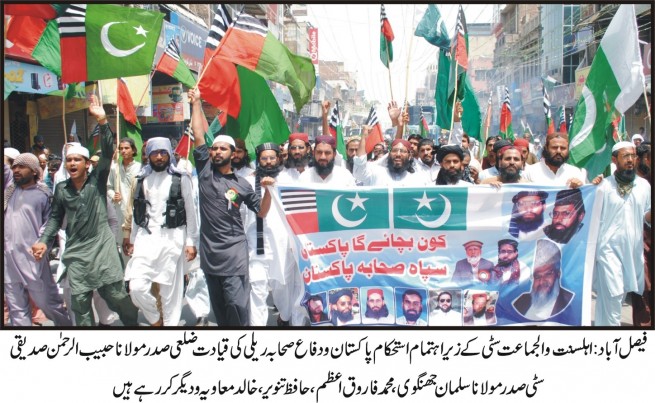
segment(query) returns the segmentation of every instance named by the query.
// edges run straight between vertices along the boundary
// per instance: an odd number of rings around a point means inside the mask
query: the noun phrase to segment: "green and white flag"
[[[606,31],[594,59],[577,107],[571,131],[570,152],[570,160],[573,165],[587,168],[589,177],[593,178],[602,172],[606,166],[610,164],[613,139],[608,133],[608,125],[614,113],[622,114],[637,101],[643,93],[644,81],[643,69],[638,41],[638,32],[635,15],[634,5],[621,4]]]

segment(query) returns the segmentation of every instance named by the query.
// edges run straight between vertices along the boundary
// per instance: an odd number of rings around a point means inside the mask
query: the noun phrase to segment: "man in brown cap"
[[[289,137],[288,156],[283,169],[278,178],[278,184],[292,184],[296,183],[300,175],[309,167],[311,147],[309,143],[308,133],[291,133]]]
[[[493,263],[490,261],[481,257],[482,242],[476,240],[472,240],[463,244],[466,252],[466,258],[461,260],[456,263],[455,270],[452,277],[452,281],[458,284],[464,284],[472,282],[477,282],[488,283],[491,279],[492,271],[494,267]]]

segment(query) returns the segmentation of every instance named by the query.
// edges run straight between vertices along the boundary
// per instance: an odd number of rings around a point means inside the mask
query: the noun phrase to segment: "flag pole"
[[[136,105],[137,109],[141,104],[141,103],[143,100],[146,93],[150,87],[151,86],[151,82],[155,72],[156,72],[156,68],[154,69],[150,75],[149,78],[148,82],[140,98],[138,103]]]
[[[454,94],[453,105],[451,117],[451,121],[450,134],[452,134],[452,132],[454,125],[454,118],[457,101],[457,97],[458,77],[458,64],[456,59],[455,57],[453,58],[456,64],[455,75],[454,74],[455,79]]]
[[[650,128],[651,122],[651,115],[650,106],[648,100],[646,88],[645,83],[643,88],[644,90],[644,98],[646,106],[647,112],[648,125]]]
[[[188,162],[189,158],[190,151],[191,145],[191,134],[189,133],[187,133],[187,137],[188,145],[186,155],[186,159]]]
[[[391,76],[390,71],[390,67],[391,61],[389,57],[389,46],[388,42],[385,37],[385,41],[387,60],[387,64],[389,81],[390,87],[391,101],[395,100],[394,99],[393,93]]]
[[[409,74],[409,70],[411,55],[413,41],[414,35],[411,35],[408,53],[406,68],[406,72],[405,95],[405,105],[407,105],[408,88]],[[412,28],[414,31],[414,26],[416,11],[416,4],[414,4],[413,13]],[[407,134],[407,126],[404,122],[403,124],[404,128],[403,132]]]
[[[67,132],[66,127],[66,120],[65,116],[66,112],[65,113],[66,106],[65,102],[66,102],[65,96],[65,92],[62,96],[62,120],[63,124],[64,140],[64,144],[65,146],[68,142]]]
[[[117,78],[116,85],[117,83],[117,90],[116,95],[117,93],[116,110],[116,147],[115,151],[116,175],[115,186],[116,192],[121,193],[120,188],[120,165],[118,148],[120,143],[119,144],[120,126],[120,110],[118,98],[119,98],[119,93],[118,95],[119,87],[118,81],[121,78]]]

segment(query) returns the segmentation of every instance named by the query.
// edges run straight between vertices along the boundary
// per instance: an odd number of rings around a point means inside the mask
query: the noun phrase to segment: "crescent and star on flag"
[[[427,228],[434,229],[444,225],[450,217],[451,211],[451,203],[447,197],[440,195],[444,202],[444,209],[441,215],[433,221],[425,220],[418,215],[418,211],[423,208],[427,208],[428,210],[432,211],[431,203],[437,198],[428,198],[425,190],[422,197],[413,199],[418,202],[417,211],[415,216],[419,223]],[[345,195],[339,195],[332,201],[332,214],[336,222],[340,225],[347,228],[355,228],[364,222],[367,217],[367,213],[361,218],[357,220],[350,220],[344,217],[341,213],[338,206],[340,199]],[[357,192],[354,198],[345,198],[352,203],[351,212],[358,208],[366,212],[364,204],[369,198],[361,198]]]
[[[109,28],[116,24],[127,23],[124,21],[112,21],[114,22],[109,22],[102,26],[101,33],[101,42],[103,47],[107,52],[113,56],[121,58],[129,56],[133,54],[143,47],[146,43],[145,41],[142,43],[133,47],[133,48],[125,50],[119,49],[114,46],[110,40],[109,35]],[[136,31],[135,35],[141,35],[145,38],[147,38],[147,32],[149,32],[142,27],[142,24],[137,27],[135,26],[133,27]]]

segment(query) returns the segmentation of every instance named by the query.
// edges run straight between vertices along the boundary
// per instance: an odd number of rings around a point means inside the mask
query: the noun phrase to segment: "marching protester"
[[[235,149],[233,137],[222,135],[216,136],[210,150],[205,143],[200,94],[192,88],[189,92],[189,98],[192,105],[192,128],[195,135],[195,145],[194,156],[198,173],[201,224],[199,240],[201,264],[206,279],[213,311],[220,326],[249,326],[249,316],[250,285],[248,274],[248,264],[247,243],[239,207],[243,203],[260,217],[265,218],[270,207],[271,197],[268,187],[276,181],[271,177],[261,178],[261,184],[265,189],[264,196],[260,198],[244,178],[236,176],[231,169],[231,156]]]
[[[5,191],[4,214],[4,258],[5,262],[4,279],[4,291],[9,314],[9,323],[13,326],[32,326],[31,298],[44,313],[47,318],[53,321],[56,326],[70,326],[72,323],[54,282],[47,260],[36,259],[29,253],[32,245],[36,242],[46,223],[51,210],[50,201],[52,194],[45,184],[40,181],[43,172],[36,157],[31,153],[24,153],[15,157],[12,162],[13,181]]]
[[[596,326],[621,326],[621,305],[627,293],[632,292],[641,295],[644,291],[644,248],[642,227],[644,222],[651,226],[651,188],[647,181],[636,175],[636,164],[637,158],[635,146],[632,142],[623,141],[615,144],[612,149],[612,161],[617,167],[613,175],[602,180],[599,186],[603,199],[603,206],[600,217],[600,224],[596,263],[594,270],[593,287],[597,294],[594,322]]]
[[[187,172],[177,169],[169,138],[154,137],[148,140],[146,151],[149,161],[137,177],[132,192],[135,196],[129,205],[133,206],[130,225],[131,235],[122,242],[125,254],[132,257],[126,268],[125,279],[130,281],[130,296],[135,305],[140,308],[149,323],[153,326],[177,326],[181,318],[183,292],[184,260],[189,261],[194,259],[197,252],[198,232],[191,179]]]
[[[136,326],[138,310],[132,303],[124,287],[122,266],[114,238],[107,220],[107,182],[113,150],[113,134],[109,127],[104,109],[97,97],[92,96],[88,111],[97,121],[101,129],[102,156],[97,169],[88,175],[87,171],[90,164],[88,150],[80,146],[73,146],[68,149],[64,163],[69,176],[67,180],[56,185],[51,214],[41,237],[32,247],[32,252],[37,262],[46,257],[47,247],[51,244],[62,225],[65,214],[67,221],[66,233],[67,237],[66,250],[61,259],[66,268],[72,293],[72,303],[71,308],[75,315],[78,326],[93,326],[94,316],[91,306],[93,291],[97,290],[113,311],[117,312],[123,324],[127,326]]]

